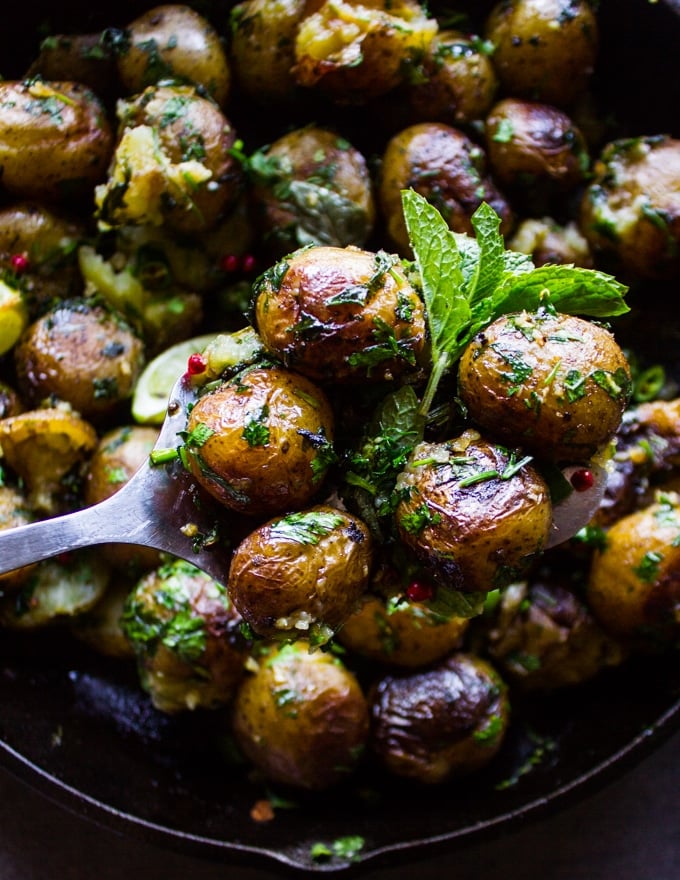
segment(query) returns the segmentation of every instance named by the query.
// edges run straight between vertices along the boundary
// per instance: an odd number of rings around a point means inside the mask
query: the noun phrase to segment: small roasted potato
[[[364,246],[373,228],[375,211],[371,179],[365,157],[346,140],[330,130],[311,125],[285,134],[260,152],[257,163],[251,159],[249,165],[254,182],[253,195],[255,219],[267,241],[267,250],[278,259],[299,247],[311,244],[343,247],[349,245]]]
[[[555,572],[550,571],[548,576],[514,583],[502,590],[498,605],[488,619],[483,620],[483,637],[479,647],[487,654],[506,680],[524,691],[545,692],[582,683],[592,678],[607,667],[619,665],[627,655],[622,645],[602,628],[584,602],[572,591],[559,583]]]
[[[680,278],[680,140],[661,135],[612,141],[605,146],[594,164],[593,175],[581,202],[579,223],[583,233],[600,259],[611,260],[614,270],[625,273],[633,278],[665,280]]]
[[[583,180],[589,166],[589,154],[582,134],[572,120],[564,111],[547,104],[514,98],[505,98],[492,107],[485,121],[485,142],[490,171],[498,184],[513,200],[513,204],[521,204],[525,210],[535,214],[542,212],[566,193],[574,190]]]
[[[98,221],[108,227],[139,224],[164,225],[176,232],[194,234],[213,228],[235,203],[242,192],[242,173],[240,165],[231,153],[236,137],[235,131],[218,106],[211,100],[200,95],[193,86],[150,86],[141,94],[118,102],[119,134],[107,181],[95,189]]]
[[[518,226],[508,244],[509,249],[529,255],[536,267],[551,264],[569,264],[590,269],[594,268],[593,254],[587,240],[582,234],[574,221],[568,221],[562,225],[550,217],[524,219]]]
[[[278,102],[288,102],[296,93],[297,86],[292,71],[295,61],[295,41],[298,25],[307,7],[307,0],[245,0],[233,6],[230,13],[231,37],[229,58],[238,90],[250,99],[263,104]]]
[[[382,251],[375,253],[351,247],[343,248],[320,247],[301,250],[289,256],[261,276],[254,288],[254,307],[255,323],[266,349],[294,369],[316,380],[334,383],[392,380],[408,372],[416,373],[425,345],[425,320],[422,302],[407,278],[397,258]]]
[[[552,509],[548,487],[538,471],[519,453],[484,440],[476,431],[468,430],[445,443],[422,442],[416,445],[396,485],[400,500],[394,513],[399,537],[434,579],[438,589],[451,589],[469,592],[488,592],[515,579],[545,547],[552,523]]]
[[[655,648],[672,645],[680,634],[680,496],[674,493],[659,493],[655,502],[618,520],[606,532],[604,546],[595,551],[586,587],[586,600],[596,618],[608,632],[637,646]]]
[[[0,532],[5,529],[9,529],[28,524],[34,520],[35,516],[29,505],[27,496],[19,489],[5,483],[0,485]],[[35,569],[35,565],[29,565],[0,575],[0,592],[17,589],[25,583]]]
[[[242,620],[231,603],[223,586],[188,562],[174,559],[142,577],[127,597],[121,620],[122,628],[135,653],[142,686],[147,690],[155,707],[169,714],[200,708],[217,708],[230,702],[243,675],[248,646],[240,631]]]
[[[10,352],[25,331],[30,319],[29,312],[25,297],[20,287],[0,279],[0,356]]]
[[[597,16],[588,0],[500,0],[488,16],[485,25],[485,35],[494,45],[493,60],[504,93],[519,97],[537,100],[563,107],[571,104],[584,92],[594,68],[599,40]]]
[[[46,399],[54,398],[69,403],[84,419],[99,420],[113,416],[129,398],[143,365],[144,353],[142,341],[118,315],[88,299],[76,298],[60,303],[29,326],[13,351],[19,388],[29,401],[39,404]]]
[[[454,30],[441,30],[434,38],[418,63],[412,79],[399,93],[399,100],[405,103],[410,122],[439,122],[454,126],[465,126],[485,118],[495,99],[498,87],[498,79],[493,65],[490,47],[477,36]]]
[[[338,658],[327,652],[312,651],[307,643],[298,641],[291,644],[270,647],[258,653],[249,666],[250,672],[241,684],[234,702],[232,728],[238,746],[267,780],[301,789],[316,791],[324,790],[346,779],[356,768],[367,741],[369,722],[367,702],[356,677]]]
[[[326,395],[307,378],[279,367],[249,369],[201,397],[193,407],[188,419],[185,449],[189,466],[196,479],[207,491],[230,509],[252,516],[274,515],[305,506],[322,487],[327,469],[333,458],[333,414]]]
[[[77,247],[86,235],[85,225],[79,220],[35,202],[22,201],[0,208],[0,269],[16,277],[31,317],[35,318],[55,301],[80,295],[83,287],[76,260]]]
[[[402,256],[410,256],[410,246],[402,209],[401,196],[402,190],[412,188],[437,208],[453,231],[473,234],[471,217],[482,202],[487,202],[501,218],[501,232],[506,235],[512,228],[514,217],[511,207],[488,174],[486,154],[482,148],[461,131],[445,124],[425,122],[407,127],[392,137],[387,144],[383,154],[377,193],[378,203],[390,238]]]
[[[329,506],[321,505],[271,520],[251,532],[236,548],[230,566],[227,587],[232,602],[256,634],[271,639],[305,639],[315,646],[326,643],[351,614],[367,587],[372,559],[372,542],[369,530],[359,518]]]
[[[471,773],[487,765],[500,749],[509,725],[510,711],[506,685],[492,666],[485,660],[466,653],[457,653],[430,669],[402,675],[387,675],[378,681],[369,696],[372,726],[370,746],[378,761],[395,775],[427,784],[436,784]]]
[[[104,178],[114,145],[113,133],[103,106],[97,96],[83,84],[69,82],[45,82],[39,79],[22,82],[0,82],[0,101],[3,111],[0,117],[0,166],[2,170],[0,189],[16,198],[65,202],[85,195]]]
[[[565,463],[587,461],[611,441],[620,423],[632,391],[630,368],[623,352],[611,333],[601,326],[581,318],[538,309],[535,313],[522,312],[502,316],[478,333],[463,352],[458,368],[458,391],[473,421],[499,440],[515,444],[546,460]]]
[[[428,606],[426,602],[411,600],[397,593],[389,598],[373,593],[365,596],[361,601],[357,610],[346,620],[337,637],[341,645],[353,653],[385,666],[407,669],[422,668],[440,660],[461,647],[469,622],[468,618],[442,616]]]
[[[40,629],[46,626],[71,622],[77,615],[87,612],[97,604],[105,594],[110,581],[110,569],[97,553],[89,550],[79,550],[37,564],[29,579],[18,592],[0,597],[0,625],[15,630],[29,630]]]
[[[428,17],[425,8],[413,0],[379,1],[366,4],[341,0],[326,0],[311,14],[303,17],[298,27],[295,42],[295,64],[292,70],[295,81],[302,86],[319,90],[336,102],[361,104],[385,94],[404,81],[410,64],[427,49],[438,29],[436,20]]]
[[[121,621],[128,596],[136,584],[137,578],[130,580],[123,576],[113,574],[106,591],[92,607],[76,616],[70,623],[70,631],[77,639],[102,656],[123,660],[134,660],[135,656],[132,645],[124,633]]]
[[[126,425],[108,430],[100,439],[97,447],[87,464],[83,487],[83,499],[88,506],[105,500],[124,486],[148,458],[158,436],[157,428],[138,425]],[[108,544],[101,547],[102,555],[119,570],[139,575],[145,570],[160,566],[160,554],[152,548],[127,544]]]
[[[27,489],[29,506],[37,512],[52,515],[59,512],[64,494],[63,479],[82,465],[97,446],[98,438],[95,428],[87,421],[67,408],[55,407],[25,411],[0,421],[0,448],[5,463],[20,477]]]
[[[136,18],[124,29],[122,37],[118,42],[116,54],[119,79],[129,94],[139,93],[162,80],[174,80],[199,86],[220,106],[224,106],[230,94],[231,82],[231,70],[224,46],[217,31],[205,17],[185,4],[166,4],[153,7]]]
[[[90,33],[51,34],[41,41],[38,55],[31,64],[26,74],[28,78],[39,77],[43,80],[76,82],[87,86],[100,98],[107,102],[113,99],[119,91],[120,86],[117,74],[115,55],[113,47],[107,38],[108,34],[102,31]]]

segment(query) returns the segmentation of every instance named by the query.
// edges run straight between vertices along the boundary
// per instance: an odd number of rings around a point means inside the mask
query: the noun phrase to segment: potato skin
[[[680,140],[664,136],[656,136],[613,141],[605,146],[594,164],[593,177],[581,200],[579,224],[583,233],[600,259],[609,260],[616,272],[624,273],[630,278],[663,280],[680,278]]]
[[[342,625],[353,610],[368,584],[372,555],[372,541],[367,526],[358,518],[332,507],[323,505],[273,519],[254,530],[237,547],[231,562],[227,586],[231,600],[257,634],[271,639],[305,637],[311,641],[324,642]]]
[[[0,188],[14,197],[53,201],[63,201],[84,195],[104,177],[113,149],[113,132],[101,103],[95,94],[86,86],[71,82],[8,82],[0,82],[0,166],[2,170]]]
[[[525,464],[511,476],[501,477],[521,457],[502,447],[494,445],[470,430],[445,443],[421,443],[416,446],[397,482],[397,490],[402,497],[394,513],[399,537],[415,554],[419,561],[441,587],[474,592],[487,592],[516,578],[545,546],[552,522],[552,509],[547,485],[532,465]]]
[[[529,255],[536,267],[548,264],[569,264],[590,269],[594,268],[593,254],[589,244],[573,220],[562,225],[550,217],[526,219],[519,224],[508,244],[509,249]]]
[[[680,633],[678,610],[680,606],[680,497],[675,493],[663,493],[652,505],[621,518],[607,530],[605,546],[594,553],[586,589],[586,599],[594,615],[607,631],[640,647],[655,648],[671,645]]]
[[[286,133],[265,149],[266,174],[256,175],[252,194],[256,219],[266,239],[266,249],[277,259],[299,247],[311,244],[343,247],[349,245],[363,246],[369,237],[375,220],[375,205],[370,174],[364,156],[347,141],[328,129],[312,125]]]
[[[255,289],[255,323],[267,349],[293,368],[316,380],[335,383],[391,380],[411,369],[414,373],[425,344],[425,322],[423,305],[395,258],[383,252],[375,253],[354,248],[321,247],[298,251],[264,276]],[[399,354],[382,338],[387,333],[393,335]]]
[[[126,29],[129,45],[126,51],[117,53],[118,71],[121,82],[129,94],[138,93],[162,79],[174,79],[191,82],[203,87],[219,106],[225,106],[230,93],[231,75],[229,63],[218,33],[208,20],[188,6],[181,4],[166,4],[149,9],[131,22]]]
[[[545,209],[559,196],[574,189],[583,179],[590,162],[585,141],[579,129],[565,112],[547,104],[513,98],[504,98],[491,108],[485,124],[485,144],[491,172],[501,188],[529,211],[535,213]]]
[[[511,207],[488,174],[486,154],[483,149],[462,132],[442,123],[425,122],[409,126],[392,137],[384,150],[377,191],[378,203],[390,238],[403,256],[411,254],[401,203],[401,190],[412,188],[435,206],[453,231],[473,234],[471,216],[483,201],[487,202],[501,218],[500,232],[507,234],[513,226],[514,217]]]
[[[466,653],[457,653],[433,668],[404,675],[387,675],[378,682],[370,696],[372,728],[371,749],[381,763],[393,774],[427,784],[435,784],[468,774],[486,765],[497,753],[505,737],[510,713],[506,687],[498,674],[487,661]]]
[[[229,508],[251,516],[269,516],[304,507],[321,488],[333,438],[333,417],[329,402],[321,390],[304,377],[280,367],[251,369],[199,399],[189,415],[187,430],[189,434],[207,429],[213,433],[199,446],[186,446],[191,471],[204,488]]]
[[[596,16],[587,0],[501,0],[492,10],[486,20],[485,35],[495,46],[493,61],[504,92],[515,96],[544,101],[561,107],[570,105],[584,90],[594,67],[598,45],[598,30]]]
[[[128,400],[142,368],[144,354],[142,342],[123,321],[105,308],[84,299],[73,299],[61,303],[30,325],[14,350],[14,356],[19,387],[29,400],[38,403],[52,395],[68,403],[86,419],[97,421],[113,416],[123,402]]]
[[[473,420],[496,439],[516,444],[546,460],[557,462],[576,462],[589,459],[613,437],[631,395],[631,374],[626,358],[610,332],[598,325],[574,316],[552,314],[540,311],[535,313],[520,313],[502,316],[474,337],[459,360],[458,391]]]
[[[235,698],[232,723],[235,739],[244,753],[267,779],[301,789],[319,791],[337,784],[350,775],[357,765],[368,738],[369,717],[366,699],[355,677],[338,659],[326,652],[311,651],[305,642],[300,641],[280,647],[271,647],[258,656],[256,669],[244,679]]]

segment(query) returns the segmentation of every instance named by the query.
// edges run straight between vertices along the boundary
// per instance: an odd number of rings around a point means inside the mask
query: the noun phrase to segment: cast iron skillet
[[[500,832],[520,820],[561,806],[628,767],[680,726],[680,664],[667,657],[641,657],[583,687],[524,705],[517,703],[508,742],[493,765],[469,781],[425,790],[379,776],[362,775],[349,786],[312,800],[298,795],[290,809],[277,809],[274,821],[259,824],[249,816],[255,801],[273,793],[248,778],[247,770],[229,758],[226,720],[217,712],[171,718],[154,711],[139,688],[134,670],[91,653],[59,630],[28,636],[4,633],[0,642],[0,757],[9,769],[63,805],[105,825],[160,844],[231,863],[277,863],[282,867],[323,871],[349,871],[407,858]],[[605,38],[596,86],[630,134],[679,134],[680,78],[677,50],[680,33],[678,0],[655,6],[643,0],[602,0]],[[12,26],[0,34],[0,62],[4,77],[19,76],[38,43],[39,26],[49,20],[46,32],[84,31],[108,25],[122,25],[149,3],[117,2],[113,11],[92,11],[87,2],[45,0],[16,7]],[[672,290],[658,284],[630,291],[631,314],[617,324],[619,337],[656,363],[661,357],[680,382],[680,318],[667,304]],[[324,863],[312,860],[311,846],[359,834],[365,842],[357,862],[337,856]],[[228,3],[212,5],[214,18],[225,15]]]

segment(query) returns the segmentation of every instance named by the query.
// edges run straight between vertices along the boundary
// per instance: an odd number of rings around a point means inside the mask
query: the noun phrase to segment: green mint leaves
[[[499,230],[500,218],[488,204],[482,203],[471,218],[475,237],[452,232],[435,207],[412,189],[402,191],[402,203],[406,225],[422,287],[431,338],[433,369],[421,406],[421,413],[427,413],[442,375],[452,366],[477,332],[503,314],[522,311],[534,311],[542,305],[563,313],[584,315],[599,318],[621,315],[629,310],[624,298],[628,288],[606,273],[567,265],[549,265],[536,268],[528,256],[507,250]]]

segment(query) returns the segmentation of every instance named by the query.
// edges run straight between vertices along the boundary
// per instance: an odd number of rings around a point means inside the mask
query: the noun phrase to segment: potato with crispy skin
[[[397,492],[400,499],[395,511],[395,521],[399,536],[437,583],[437,588],[477,592],[488,592],[517,578],[546,545],[552,521],[552,509],[548,488],[544,480],[523,454],[491,443],[471,429],[445,443],[422,442],[415,447],[404,469],[397,479]]]
[[[299,251],[282,260],[260,278],[254,289],[255,323],[267,350],[293,368],[315,380],[333,383],[394,380],[408,373],[416,373],[425,348],[425,321],[423,305],[397,258],[383,251],[375,253],[351,247],[345,248],[318,247]]]
[[[249,369],[201,397],[193,407],[188,419],[185,447],[188,464],[197,481],[211,494],[230,509],[252,516],[264,516],[287,512],[307,504],[322,487],[327,469],[334,457],[332,444],[334,427],[331,407],[324,393],[306,378],[280,367]]]
[[[266,779],[305,790],[320,791],[337,784],[349,777],[356,768],[368,738],[369,719],[366,699],[356,678],[339,659],[328,652],[312,651],[307,643],[300,641],[283,646],[266,648],[255,657],[255,664],[240,686],[233,707],[233,731],[237,744]]]
[[[598,47],[598,28],[596,15],[589,0],[500,0],[486,19],[485,35],[494,45],[493,61],[504,92],[515,96],[543,101],[562,107],[570,104],[584,92],[594,68]]]
[[[506,235],[513,226],[514,215],[510,205],[489,175],[487,159],[484,149],[459,130],[443,123],[424,122],[409,126],[396,134],[388,141],[383,154],[377,193],[378,202],[390,239],[404,257],[410,255],[410,245],[402,210],[401,196],[402,190],[412,188],[437,208],[453,231],[473,234],[471,217],[482,202],[487,202],[501,218],[501,232]]]
[[[395,775],[428,784],[435,784],[473,772],[488,764],[501,747],[508,729],[510,712],[506,686],[496,671],[487,661],[467,653],[456,653],[435,667],[405,675],[387,675],[378,681],[369,698],[372,722],[371,749],[379,762]]]
[[[315,645],[326,643],[350,615],[367,587],[372,558],[372,539],[367,527],[360,519],[330,506],[321,505],[272,519],[251,532],[237,547],[231,561],[227,586],[230,598],[256,634],[272,639],[305,638]]]
[[[518,445],[542,458],[555,462],[575,462],[588,460],[610,441],[619,425],[632,391],[630,368],[623,352],[611,333],[601,326],[581,318],[540,310],[534,313],[516,313],[502,316],[476,335],[464,351],[458,367],[459,393],[473,421],[499,440]]]
[[[82,84],[70,82],[47,82],[33,80],[22,82],[0,82],[0,165],[2,172],[0,187],[12,197],[63,202],[85,195],[104,178],[113,148],[113,134],[103,106],[95,94]]]
[[[129,94],[138,93],[162,80],[173,80],[192,83],[200,87],[222,107],[226,104],[231,89],[231,72],[229,62],[219,34],[205,17],[185,4],[163,4],[147,10],[125,27],[116,55],[118,72],[122,84]]]

